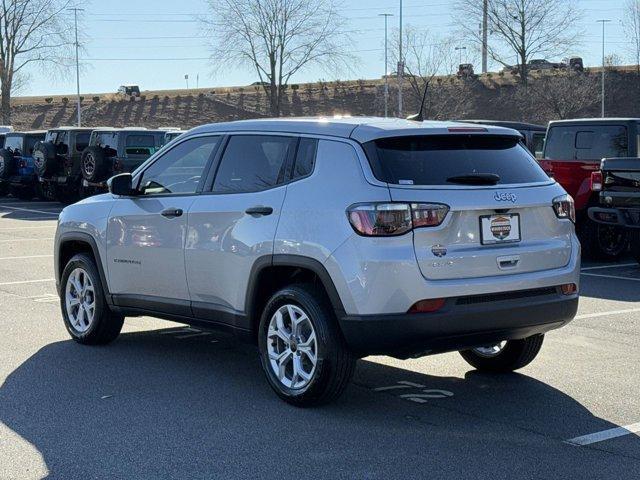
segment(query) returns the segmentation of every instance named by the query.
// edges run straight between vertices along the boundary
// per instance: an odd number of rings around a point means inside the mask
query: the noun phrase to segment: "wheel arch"
[[[345,309],[334,283],[324,265],[319,261],[309,257],[285,254],[263,256],[255,262],[251,272],[247,289],[245,305],[245,310],[248,318],[252,336],[256,339],[257,329],[260,319],[262,308],[273,293],[288,284],[301,282],[308,283],[313,283],[321,287],[330,303],[337,317],[340,318],[345,315]]]
[[[60,235],[54,255],[56,287],[60,289],[61,276],[67,263],[75,254],[82,253],[90,254],[93,258],[99,273],[105,296],[109,305],[112,304],[106,276],[97,243],[93,237],[87,233],[77,232],[71,232]]]

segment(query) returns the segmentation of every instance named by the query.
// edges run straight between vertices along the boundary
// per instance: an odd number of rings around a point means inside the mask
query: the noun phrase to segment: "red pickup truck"
[[[628,245],[628,233],[624,228],[596,223],[587,216],[588,207],[598,206],[598,193],[591,190],[591,173],[599,170],[601,159],[615,157],[637,157],[640,146],[640,119],[624,118],[605,118],[603,119],[590,119],[568,120],[550,122],[547,132],[543,157],[539,162],[543,169],[557,180],[574,199],[577,217],[577,229],[583,248],[583,252],[587,257],[611,260],[619,257],[626,252]]]

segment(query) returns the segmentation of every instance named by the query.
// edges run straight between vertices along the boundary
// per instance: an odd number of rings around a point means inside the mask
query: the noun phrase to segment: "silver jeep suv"
[[[407,358],[457,350],[475,368],[496,373],[525,367],[539,353],[545,332],[567,324],[577,311],[580,247],[575,235],[573,201],[560,186],[544,173],[513,130],[489,126],[365,118],[241,121],[208,125],[191,130],[155,154],[133,173],[114,176],[109,182],[110,193],[86,199],[62,210],[56,235],[54,263],[64,322],[73,339],[83,344],[104,344],[117,338],[126,316],[149,315],[201,327],[225,329],[256,343],[267,380],[280,398],[297,405],[311,405],[334,400],[347,386],[357,358],[377,353]]]

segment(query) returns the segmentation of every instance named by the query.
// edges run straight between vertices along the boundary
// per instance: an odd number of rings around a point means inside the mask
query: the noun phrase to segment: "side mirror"
[[[135,193],[132,187],[132,177],[131,173],[125,173],[117,175],[110,178],[107,182],[108,189],[111,194],[119,196],[131,196]]]

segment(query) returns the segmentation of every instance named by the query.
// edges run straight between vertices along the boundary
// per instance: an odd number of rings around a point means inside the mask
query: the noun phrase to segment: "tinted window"
[[[213,190],[217,192],[250,192],[263,190],[274,186],[284,181],[284,169],[287,157],[295,146],[296,139],[292,137],[272,136],[233,136],[229,141],[215,179]]]
[[[23,136],[7,136],[5,143],[5,148],[15,154],[21,155],[23,144]]]
[[[548,177],[517,137],[481,135],[436,135],[428,136],[393,137],[369,142],[365,146],[374,174],[379,180],[394,184],[417,185],[454,185],[446,180],[451,177],[481,173],[497,174],[500,178],[498,184],[512,184],[549,181]]]
[[[219,137],[201,137],[182,142],[163,155],[148,168],[142,175],[140,183],[140,190],[145,194],[182,194],[195,193],[197,189],[209,159],[219,141]]]
[[[542,158],[544,149],[545,135],[544,133],[534,133],[532,138],[533,143],[532,147],[536,158]]]
[[[569,161],[574,160],[600,160],[607,157],[628,157],[628,136],[626,126],[612,126],[584,125],[582,126],[559,126],[550,128],[546,142],[544,158],[548,159]]]
[[[154,135],[144,134],[136,134],[132,135],[127,135],[125,142],[125,153],[128,155],[152,155],[155,151],[155,139]]]
[[[301,138],[298,149],[294,166],[293,178],[295,179],[306,176],[312,173],[315,161],[318,142],[316,139],[306,138]]]
[[[76,135],[75,148],[77,152],[83,152],[85,148],[89,145],[90,134],[91,133],[88,132],[84,133],[77,133]]]
[[[117,134],[114,132],[104,132],[95,134],[95,145],[105,149],[107,156],[113,157],[117,155]]]

